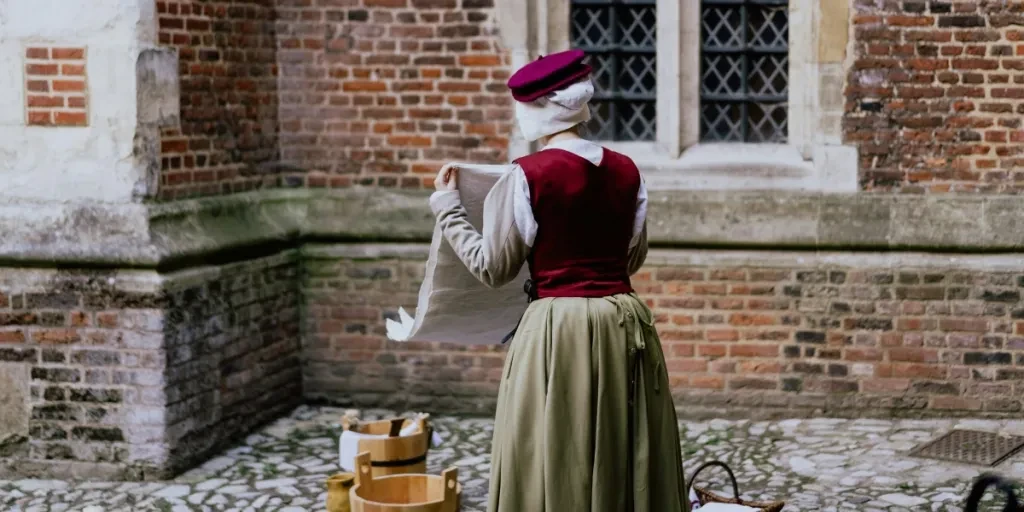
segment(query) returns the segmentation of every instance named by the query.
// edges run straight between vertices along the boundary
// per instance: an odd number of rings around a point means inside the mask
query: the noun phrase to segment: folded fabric
[[[750,507],[742,505],[717,503],[704,504],[697,509],[701,512],[759,512],[760,509]]]
[[[497,289],[488,288],[469,272],[445,238],[439,226],[435,225],[423,281],[420,288],[414,318],[399,307],[399,321],[388,319],[385,323],[388,339],[395,341],[441,342],[461,344],[499,344],[505,335],[516,327],[527,306],[523,286],[530,272],[525,265],[515,280]],[[470,223],[480,231],[482,226],[484,200],[499,178],[513,169],[513,165],[486,165],[458,163],[457,186]]]

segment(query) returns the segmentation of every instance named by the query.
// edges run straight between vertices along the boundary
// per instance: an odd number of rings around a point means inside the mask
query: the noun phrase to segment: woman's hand
[[[436,191],[452,191],[456,190],[456,177],[458,169],[454,164],[448,164],[440,169],[434,183]]]

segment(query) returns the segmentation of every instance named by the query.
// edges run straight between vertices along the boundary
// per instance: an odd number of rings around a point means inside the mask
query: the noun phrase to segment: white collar
[[[564,139],[566,140],[557,141],[550,143],[541,149],[560,149],[577,155],[589,161],[595,165],[599,166],[603,160],[604,152],[604,148],[598,144],[584,139]]]

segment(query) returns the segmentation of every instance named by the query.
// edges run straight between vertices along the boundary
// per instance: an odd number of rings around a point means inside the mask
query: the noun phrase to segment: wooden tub
[[[460,511],[461,486],[457,481],[457,468],[446,469],[442,476],[423,474],[409,474],[395,475],[377,478],[373,475],[369,452],[362,452],[356,459],[356,484],[350,491],[351,512],[456,512]]]
[[[390,436],[386,438],[370,438],[358,440],[358,453],[370,452],[373,477],[380,477],[399,474],[426,473],[427,453],[430,446],[432,432],[429,426],[429,415],[415,420],[399,418],[361,423],[353,426],[347,417],[342,420],[343,429],[365,434]],[[413,424],[418,421],[419,432],[404,437],[397,434],[403,429]]]

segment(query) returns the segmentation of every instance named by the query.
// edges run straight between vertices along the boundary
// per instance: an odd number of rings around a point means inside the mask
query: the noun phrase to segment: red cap
[[[592,67],[584,63],[585,53],[581,50],[576,49],[545,56],[524,66],[511,76],[507,83],[515,100],[521,102],[530,102],[570,85],[589,75],[592,71]]]

